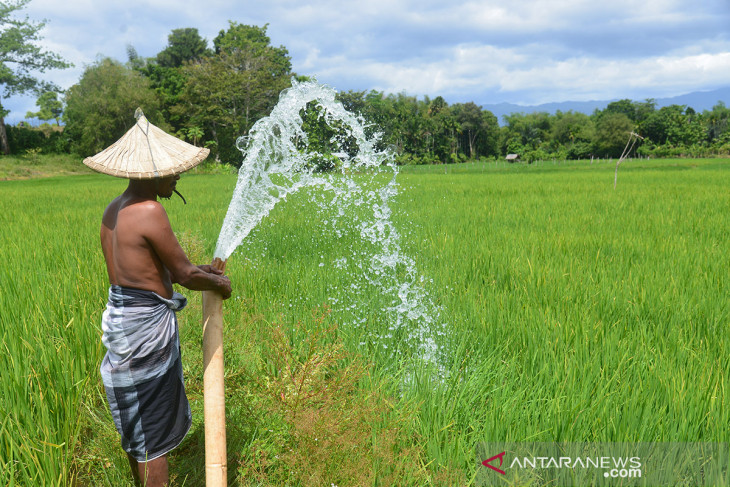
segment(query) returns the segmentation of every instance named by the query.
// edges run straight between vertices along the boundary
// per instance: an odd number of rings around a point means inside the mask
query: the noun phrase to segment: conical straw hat
[[[137,123],[112,145],[95,155],[84,159],[83,163],[92,169],[102,173],[118,177],[132,179],[149,179],[174,175],[178,174],[190,169],[206,159],[209,153],[209,149],[196,147],[168,134],[148,121],[139,107],[135,113]]]

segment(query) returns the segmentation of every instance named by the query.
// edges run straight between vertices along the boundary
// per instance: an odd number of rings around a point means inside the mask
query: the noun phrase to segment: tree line
[[[389,95],[373,91],[339,93],[344,106],[362,113],[382,129],[385,142],[394,147],[401,163],[444,163],[487,158],[500,158],[516,153],[524,161],[555,159],[565,160],[617,157],[623,153],[632,132],[640,136],[640,142],[633,147],[632,155],[643,157],[673,157],[684,156],[701,157],[718,154],[730,154],[730,111],[721,100],[711,109],[698,113],[689,106],[675,105],[657,108],[653,99],[638,102],[626,99],[610,103],[602,110],[596,110],[590,115],[571,111],[554,113],[515,113],[504,116],[504,124],[500,127],[495,116],[472,102],[448,105],[442,97],[419,99],[402,94]]]
[[[240,154],[235,146],[236,137],[246,134],[257,119],[269,114],[276,102],[280,91],[290,85],[292,76],[291,59],[286,48],[272,46],[265,27],[251,26],[230,22],[228,28],[219,32],[210,48],[195,28],[174,29],[168,37],[168,45],[153,58],[141,58],[133,46],[127,46],[128,61],[124,63],[108,58],[101,59],[86,69],[78,83],[70,87],[65,95],[64,119],[71,150],[82,155],[89,155],[100,151],[119,137],[131,126],[131,114],[136,107],[141,107],[150,121],[163,129],[195,144],[209,147],[214,157],[226,162],[240,161]]]
[[[44,120],[64,121],[63,132],[46,133],[45,151],[68,151],[87,157],[115,142],[131,125],[134,108],[141,107],[151,122],[195,145],[209,147],[215,160],[239,165],[242,156],[234,143],[239,136],[246,135],[256,121],[270,113],[281,91],[291,85],[291,79],[308,79],[293,72],[287,47],[272,45],[265,26],[243,25],[232,21],[208,44],[195,28],[174,29],[168,36],[168,44],[155,57],[140,58],[134,46],[128,45],[126,63],[103,56],[86,68],[79,81],[63,93],[52,85],[39,83],[31,88],[38,94],[39,111],[26,116]],[[632,131],[642,137],[632,155],[661,157],[730,154],[730,111],[723,102],[701,113],[681,104],[658,108],[654,100],[613,102],[589,115],[571,111],[554,113],[515,113],[505,116],[501,127],[495,115],[473,102],[448,104],[442,96],[420,98],[402,93],[388,94],[374,90],[339,92],[338,98],[348,110],[361,114],[370,125],[368,130],[381,132],[381,145],[392,148],[399,164],[449,163],[518,154],[522,160],[613,158],[621,154]],[[16,147],[39,138],[25,137],[15,128],[7,132]],[[42,52],[49,67],[68,67],[67,63],[52,54]],[[307,122],[316,139],[331,129]],[[319,120],[316,116],[306,116],[305,120]],[[309,107],[316,114],[319,106]],[[17,1],[19,7],[28,0]]]

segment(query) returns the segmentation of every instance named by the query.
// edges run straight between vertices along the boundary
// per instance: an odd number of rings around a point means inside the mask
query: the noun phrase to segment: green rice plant
[[[88,179],[80,178],[60,183],[67,184],[60,199],[57,189],[59,181],[5,182],[0,189],[0,217],[3,230],[0,239],[0,256],[4,263],[0,272],[1,341],[4,353],[0,354],[1,379],[0,420],[4,448],[0,449],[0,483],[7,485],[64,485],[68,482],[78,437],[82,392],[98,379],[89,373],[100,352],[98,328],[91,325],[101,317],[102,291],[92,276],[102,270],[99,259],[94,257],[95,218],[89,213],[88,197],[99,192],[88,184]]]
[[[420,226],[410,251],[418,251],[424,272],[432,276],[464,350],[465,370],[458,382],[445,381],[436,391],[427,381],[415,397],[438,396],[425,412],[431,432],[448,426],[455,434],[429,446],[431,456],[475,468],[473,445],[478,441],[721,441],[727,419],[725,383],[730,370],[727,357],[728,345],[721,330],[728,319],[726,293],[728,177],[727,161],[625,161],[621,186],[614,195],[607,167],[576,163],[565,167],[517,167],[483,173],[468,171],[443,176],[422,171],[401,178],[404,196],[401,208],[403,218]],[[448,394],[466,397],[447,409]]]
[[[230,475],[231,485],[275,485],[285,477],[292,486],[307,483],[299,476],[282,477],[300,458],[291,456],[292,423],[258,414],[269,401],[250,375],[255,369],[276,379],[279,358],[270,355],[273,335],[280,347],[290,343],[291,360],[309,363],[303,347],[321,327],[311,310],[332,306],[328,323],[338,325],[336,331],[316,342],[314,354],[336,349],[369,365],[350,403],[379,394],[401,418],[395,451],[413,451],[412,465],[382,466],[404,475],[394,484],[407,484],[409,475],[427,485],[463,485],[472,482],[479,467],[474,445],[492,441],[648,442],[723,442],[730,417],[727,390],[730,351],[725,331],[728,322],[729,206],[730,160],[623,161],[621,184],[613,191],[614,165],[609,161],[509,165],[501,161],[433,167],[412,165],[398,176],[400,192],[392,207],[404,253],[414,257],[422,283],[448,336],[439,338],[444,352],[436,362],[423,359],[406,335],[392,332],[382,310],[388,299],[369,288],[352,290],[350,276],[363,263],[354,257],[340,266],[332,265],[345,250],[365,250],[353,231],[334,235],[327,212],[311,211],[316,193],[295,194],[266,217],[229,261],[227,270],[234,285],[234,296],[224,304]],[[101,211],[125,187],[124,181],[95,175],[0,182],[0,371],[0,485],[131,485],[131,477],[107,408],[98,370],[103,354],[100,325],[108,284],[98,240]],[[210,259],[235,181],[232,175],[198,174],[183,177],[178,186],[189,204],[175,198],[164,203],[182,243],[197,260]],[[179,316],[186,382],[194,414],[194,429],[171,458],[176,485],[196,485],[202,465],[202,365],[199,293],[185,292],[191,303]],[[352,304],[364,307],[365,322],[353,326]],[[328,378],[347,370],[348,360],[334,360]],[[371,422],[373,442],[386,433]],[[331,397],[346,415],[347,398]]]

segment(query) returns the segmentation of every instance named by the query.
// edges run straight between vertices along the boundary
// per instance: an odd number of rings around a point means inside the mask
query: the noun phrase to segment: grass
[[[82,157],[71,154],[41,154],[33,150],[28,150],[24,155],[0,156],[0,181],[34,179],[59,176],[93,174],[95,173],[83,164]],[[189,174],[235,174],[235,170],[230,166],[207,161],[191,170]]]
[[[37,153],[33,150],[29,150],[25,154],[17,156],[0,156],[0,181],[39,178],[62,175],[91,174],[92,171],[82,164],[81,158],[67,154],[54,154],[50,155]]]
[[[344,249],[358,244],[351,235],[332,240],[328,214],[311,212],[310,194],[295,196],[271,213],[228,262],[235,295],[225,303],[229,482],[238,485],[465,485],[476,476],[475,445],[480,442],[517,441],[636,442],[722,442],[730,419],[726,386],[730,369],[727,335],[730,234],[728,222],[730,161],[723,160],[623,161],[614,192],[612,163],[469,164],[404,168],[398,179],[401,192],[392,206],[405,253],[414,257],[423,282],[449,332],[441,379],[435,379],[433,367],[414,358],[396,335],[387,339],[397,350],[379,348],[376,337],[388,336],[388,323],[379,313],[383,298],[368,294],[369,318],[365,326],[351,326],[343,301],[356,296],[345,292],[351,274],[330,264]],[[97,175],[0,182],[0,332],[4,351],[0,361],[0,485],[132,485],[107,408],[97,369],[103,354],[99,323],[106,298],[106,276],[97,238],[103,206],[124,188],[124,181]],[[224,173],[185,176],[179,185],[189,204],[174,199],[165,204],[181,241],[195,262],[208,262],[236,179]],[[179,314],[186,382],[194,414],[193,431],[171,458],[176,485],[202,485],[203,469],[201,315],[199,294],[187,292],[191,305]]]

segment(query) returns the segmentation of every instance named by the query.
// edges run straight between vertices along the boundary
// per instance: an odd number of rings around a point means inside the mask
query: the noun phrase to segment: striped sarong
[[[100,370],[114,423],[121,436],[122,448],[138,461],[145,462],[163,456],[181,443],[191,426],[191,412],[184,388],[177,321],[175,312],[184,308],[187,303],[186,297],[176,292],[169,300],[154,292],[112,285],[109,290],[109,300],[102,318],[103,342],[107,349]]]

